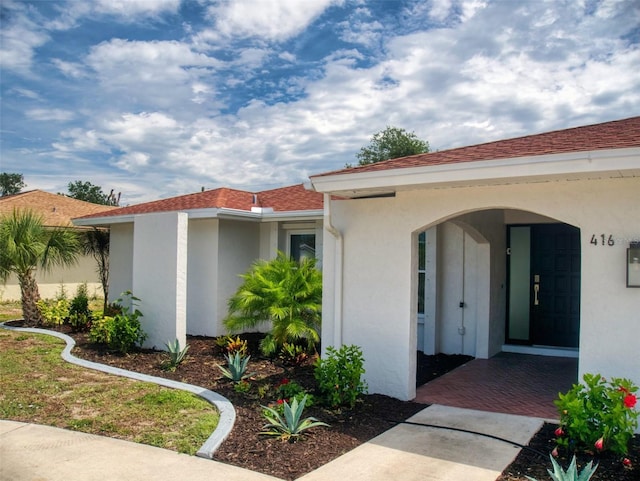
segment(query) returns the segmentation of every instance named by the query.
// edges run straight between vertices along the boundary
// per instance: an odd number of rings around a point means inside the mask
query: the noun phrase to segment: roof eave
[[[381,195],[414,188],[437,188],[509,183],[521,183],[563,179],[574,179],[609,176],[619,177],[628,176],[640,176],[640,147],[618,149],[609,149],[545,155],[463,162],[427,166],[389,169],[378,171],[348,173],[311,177],[311,182],[315,191],[347,197],[357,197],[374,194]]]
[[[184,212],[188,214],[189,219],[211,219],[215,218],[226,219],[234,219],[251,220],[259,222],[263,220],[270,221],[298,219],[299,220],[321,219],[323,216],[323,209],[295,211],[269,211],[253,212],[239,209],[219,208],[207,208],[203,209],[181,210],[175,212]],[[103,227],[115,224],[130,223],[134,222],[135,218],[139,216],[153,214],[153,212],[148,213],[141,213],[117,216],[110,216],[73,219],[73,224],[77,226],[99,226]]]

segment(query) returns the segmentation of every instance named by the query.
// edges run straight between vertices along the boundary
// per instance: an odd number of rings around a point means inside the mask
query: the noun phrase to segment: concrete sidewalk
[[[504,468],[510,464],[520,449],[514,445],[461,430],[475,431],[507,439],[525,445],[543,423],[542,419],[433,405],[407,420],[415,424],[401,424],[318,469],[300,478],[303,481],[331,481],[348,476],[350,481],[380,481],[392,479],[406,481],[494,481]],[[245,481],[275,480],[275,478],[218,462],[180,454],[155,447],[44,426],[0,420],[0,481],[109,481],[113,480],[142,481],[173,479],[195,481],[217,479]],[[459,431],[423,426],[422,424],[455,428]]]
[[[231,481],[265,481],[278,479],[269,476],[195,456],[190,456],[151,446],[45,426],[6,421],[0,422],[0,481],[142,481],[167,480],[210,481],[215,478]]]

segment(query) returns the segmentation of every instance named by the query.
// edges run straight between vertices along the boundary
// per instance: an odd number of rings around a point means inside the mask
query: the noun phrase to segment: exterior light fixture
[[[629,247],[627,250],[627,287],[640,287],[640,240],[635,242],[631,242]]]

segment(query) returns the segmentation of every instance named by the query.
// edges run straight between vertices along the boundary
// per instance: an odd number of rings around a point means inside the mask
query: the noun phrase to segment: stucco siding
[[[260,250],[260,224],[256,223],[221,220],[219,233],[218,272],[219,278],[217,294],[219,301],[217,307],[218,330],[221,335],[225,332],[222,322],[228,313],[227,301],[236,291],[243,280],[238,276],[247,272],[253,263],[259,258]]]
[[[109,301],[113,302],[124,292],[133,289],[133,248],[134,226],[133,222],[124,224],[115,224],[110,227],[109,286]]]
[[[221,334],[220,322],[217,317],[218,309],[218,265],[219,221],[214,219],[189,220],[188,235],[187,299],[187,333],[193,335],[200,335],[215,336]]]
[[[640,178],[617,178],[612,179],[543,182],[526,184],[415,190],[397,193],[395,198],[332,201],[332,223],[343,233],[344,247],[342,314],[335,312],[333,285],[339,273],[335,272],[336,242],[332,235],[325,238],[325,293],[323,331],[335,332],[336,319],[343,319],[343,339],[331,334],[327,339],[362,345],[365,354],[368,379],[371,390],[405,399],[413,397],[416,389],[411,387],[415,370],[414,363],[407,359],[407,353],[416,353],[411,332],[415,330],[411,292],[416,287],[412,281],[412,233],[451,219],[461,220],[474,228],[485,237],[490,247],[490,275],[489,314],[488,326],[477,336],[484,336],[484,350],[489,355],[495,354],[504,340],[506,264],[505,209],[527,211],[581,228],[582,258],[580,372],[600,372],[607,376],[628,376],[640,385],[640,374],[634,366],[640,365],[640,353],[636,341],[640,336],[638,289],[625,288],[625,253],[630,240],[640,240]],[[604,234],[617,238],[614,246],[594,246],[589,243],[592,235]],[[478,297],[487,302],[487,293]]]
[[[187,214],[175,212],[141,215],[135,219],[133,273],[133,294],[141,299],[140,308],[144,315],[141,320],[142,328],[149,335],[143,346],[165,349],[165,343],[177,339],[183,347],[186,343],[186,282],[187,260]]]

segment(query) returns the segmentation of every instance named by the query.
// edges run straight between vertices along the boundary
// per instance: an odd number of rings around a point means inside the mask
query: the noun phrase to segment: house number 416
[[[593,234],[591,238],[590,243],[596,246],[600,245],[601,246],[613,246],[616,244],[612,235],[601,234],[599,235]]]

